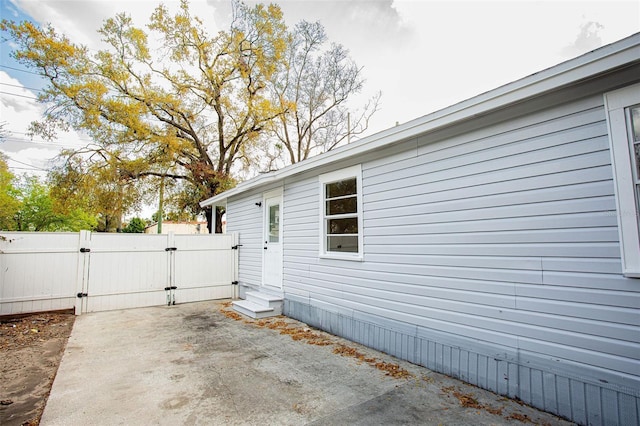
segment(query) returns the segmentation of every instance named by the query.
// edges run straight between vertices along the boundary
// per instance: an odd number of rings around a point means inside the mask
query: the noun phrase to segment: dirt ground
[[[76,316],[69,312],[56,312],[54,313],[40,313],[17,317],[0,317],[0,383],[0,425],[6,426],[21,425],[38,425],[55,376]]]

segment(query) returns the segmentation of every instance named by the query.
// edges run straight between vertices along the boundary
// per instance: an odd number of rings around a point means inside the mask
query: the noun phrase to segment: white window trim
[[[616,201],[623,274],[628,277],[640,278],[640,233],[638,221],[639,208],[636,199],[635,187],[632,168],[632,162],[627,123],[626,108],[640,103],[640,84],[636,84],[614,91],[605,93],[604,98],[607,115],[607,122],[610,144]]]
[[[359,261],[363,261],[363,218],[362,214],[363,210],[362,197],[362,169],[360,164],[354,166],[328,173],[319,176],[320,205],[319,208],[320,214],[319,218],[320,252],[319,254],[320,258],[348,260]],[[357,199],[358,244],[358,253],[327,252],[326,247],[327,237],[326,232],[325,207],[325,186],[326,184],[356,177]]]

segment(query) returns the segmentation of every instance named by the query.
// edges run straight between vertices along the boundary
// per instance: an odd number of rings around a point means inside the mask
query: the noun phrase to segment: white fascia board
[[[324,165],[367,153],[394,143],[436,130],[490,111],[501,108],[605,72],[609,70],[640,60],[640,32],[631,36],[578,57],[484,93],[433,113],[377,133],[361,140],[273,172],[248,180],[229,190],[208,199],[199,204],[203,207],[217,204],[230,197],[260,186],[317,168]]]

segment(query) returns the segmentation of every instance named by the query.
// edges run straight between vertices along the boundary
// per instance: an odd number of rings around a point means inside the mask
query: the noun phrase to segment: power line
[[[14,134],[18,134],[27,136],[31,137],[32,135],[28,133],[16,131],[9,131],[9,133]],[[78,138],[74,138],[77,140],[90,143],[94,143],[94,141],[90,139]],[[46,141],[42,141],[45,142],[46,144]]]
[[[41,89],[33,88],[24,86],[5,83],[0,82],[0,85],[8,86],[18,88],[22,88],[34,91],[43,92],[43,90]]]
[[[33,141],[25,140],[17,138],[9,137],[5,137],[3,141],[3,142],[16,143],[30,144],[35,145],[41,145],[54,146],[60,148],[64,148],[66,147],[61,144],[63,143],[58,143],[39,141]],[[0,142],[0,147],[2,146]]]
[[[20,167],[12,166],[8,166],[9,169],[19,170],[34,171],[40,172],[41,171],[48,171],[50,170],[32,168]]]
[[[0,63],[0,67],[9,69],[25,73],[27,73],[40,76],[43,77],[42,74],[37,73],[35,72],[17,68],[1,64]]]
[[[47,169],[43,169],[41,168],[28,163],[25,163],[21,161],[13,159],[14,158],[9,157],[9,160],[23,165],[28,166],[41,171],[48,171]]]
[[[0,94],[8,95],[25,98],[30,99],[37,100],[37,98],[36,97],[32,97],[23,95],[16,94],[2,91],[0,91]]]

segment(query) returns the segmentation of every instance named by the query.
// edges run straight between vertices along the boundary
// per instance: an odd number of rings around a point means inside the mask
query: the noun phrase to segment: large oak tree
[[[107,20],[99,31],[107,48],[96,52],[75,43],[49,26],[42,28],[28,22],[16,23],[4,20],[0,25],[18,46],[12,55],[20,62],[39,71],[50,83],[38,98],[48,106],[43,120],[32,124],[32,132],[54,140],[58,129],[72,128],[88,134],[94,142],[81,149],[63,151],[66,162],[53,173],[56,191],[83,203],[110,203],[101,207],[106,229],[113,228],[109,223],[138,204],[146,187],[157,187],[161,181],[169,180],[174,191],[170,197],[175,209],[197,214],[200,210],[198,203],[234,185],[233,168],[242,160],[251,164],[255,159],[286,151],[287,163],[301,161],[314,153],[329,150],[353,132],[345,129],[345,102],[349,95],[360,91],[363,82],[360,72],[341,46],[335,45],[324,53],[319,47],[327,40],[320,24],[301,23],[291,31],[286,26],[280,8],[275,5],[249,7],[240,2],[233,2],[233,19],[228,30],[210,34],[202,21],[190,13],[188,2],[183,0],[178,12],[172,14],[162,5],[156,8],[146,29],[136,27],[128,15],[123,13]],[[361,116],[366,120],[375,107]]]
[[[155,176],[186,180],[195,189],[183,207],[191,206],[233,184],[231,169],[235,160],[268,122],[281,112],[270,103],[264,86],[283,58],[287,43],[287,32],[279,7],[258,5],[252,8],[236,2],[231,30],[210,35],[200,19],[190,14],[187,2],[183,0],[180,10],[172,16],[163,4],[154,11],[147,31],[134,26],[126,13],[107,20],[99,31],[109,48],[95,52],[76,44],[50,27],[40,28],[28,22],[18,24],[4,21],[2,27],[10,32],[20,47],[13,53],[17,60],[40,71],[50,81],[40,100],[50,105],[43,121],[34,125],[32,129],[42,135],[54,137],[54,129],[71,127],[89,134],[95,143],[77,152],[66,152],[69,157],[81,154],[87,161],[65,164],[65,169],[81,163],[88,169],[75,171],[89,174],[104,168],[117,170],[113,184],[122,185],[146,176]],[[148,32],[161,43],[160,52],[151,52]]]

